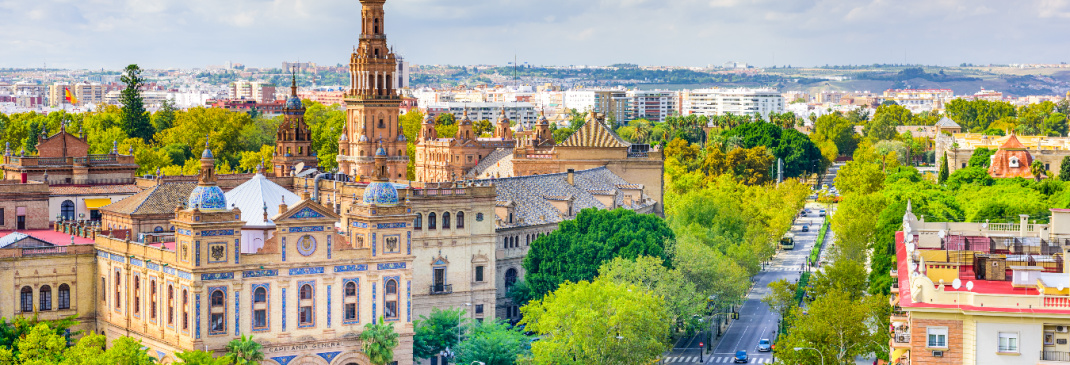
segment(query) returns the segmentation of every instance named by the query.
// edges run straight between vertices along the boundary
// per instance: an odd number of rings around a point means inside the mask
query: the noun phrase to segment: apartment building
[[[643,118],[655,122],[662,122],[669,116],[675,113],[676,98],[677,94],[672,91],[656,90],[628,90],[626,96],[630,98],[631,112],[631,117],[635,119]]]
[[[890,353],[891,364],[1068,364],[1070,360],[1070,275],[1067,271],[1070,252],[1070,209],[1051,209],[1050,223],[1036,223],[1027,215],[1020,215],[1018,223],[926,222],[924,216],[915,216],[909,205],[903,219],[903,230],[896,235],[898,268],[890,272],[893,278]]]
[[[240,81],[230,83],[228,87],[228,97],[232,100],[254,100],[261,103],[275,101],[276,87],[273,83],[251,82],[238,80]]]
[[[581,112],[593,112],[605,115],[607,120],[610,124],[622,124],[636,118],[633,113],[632,98],[628,95],[629,91],[622,89],[615,89],[613,90],[574,90],[566,91],[564,95],[564,103],[566,108],[575,109]]]
[[[66,90],[70,91],[77,101],[76,105],[99,104],[104,102],[106,90],[105,86],[99,83],[82,82],[74,83],[67,83],[57,82],[49,86],[48,91],[48,98],[49,106],[55,107],[65,104],[71,104],[66,98]]]
[[[785,106],[784,97],[776,89],[729,89],[713,88],[682,91],[680,95],[681,115],[687,115],[694,114],[712,116],[731,114],[736,115],[748,115],[759,114],[764,118],[768,117],[769,113],[783,113]]]

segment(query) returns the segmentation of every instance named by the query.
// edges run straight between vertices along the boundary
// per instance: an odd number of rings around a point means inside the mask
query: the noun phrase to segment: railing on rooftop
[[[1041,351],[1040,356],[1040,360],[1045,361],[1049,361],[1070,362],[1070,352],[1056,351]]]
[[[67,254],[67,246],[59,246],[61,247],[43,248],[32,248],[23,249],[22,255],[26,256],[47,255]]]
[[[630,158],[643,158],[648,157],[648,153],[646,152],[628,152],[627,157]]]

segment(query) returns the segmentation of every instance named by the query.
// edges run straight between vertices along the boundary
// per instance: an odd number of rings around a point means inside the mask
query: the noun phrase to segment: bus
[[[781,249],[786,250],[793,250],[795,245],[794,239],[794,235],[791,233],[786,233],[780,240],[780,245]]]

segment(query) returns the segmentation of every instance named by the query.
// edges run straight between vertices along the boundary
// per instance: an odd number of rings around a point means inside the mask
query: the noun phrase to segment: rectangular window
[[[4,208],[0,208],[0,226],[4,225],[5,213]]]
[[[311,325],[313,320],[312,311],[312,306],[302,306],[299,311],[299,316],[300,324],[305,325]]]
[[[216,334],[225,333],[225,313],[211,313],[211,321],[209,333],[212,334]]]
[[[1018,353],[1019,350],[1018,345],[1018,332],[998,332],[998,352],[1003,353]]]
[[[345,319],[348,320],[355,320],[356,318],[356,304],[354,303],[349,303],[345,304]]]
[[[475,313],[478,314],[483,314],[484,312],[484,305],[482,304],[479,304],[475,305]]]
[[[934,348],[947,348],[947,335],[948,331],[947,327],[928,327],[927,330],[928,339],[927,343],[927,347]]]
[[[259,309],[254,311],[254,328],[265,328],[267,325],[267,317],[265,309]]]
[[[475,277],[475,281],[478,282],[483,282],[484,280],[484,266],[477,266],[476,268]]]

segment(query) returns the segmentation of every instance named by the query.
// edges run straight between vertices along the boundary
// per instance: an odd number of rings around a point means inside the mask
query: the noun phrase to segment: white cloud
[[[782,65],[858,64],[905,61],[925,63],[956,63],[1059,62],[1066,56],[1065,19],[1070,17],[1070,0],[582,0],[387,0],[387,31],[392,45],[410,61],[423,64],[505,64],[516,52],[522,60],[537,64],[606,64],[622,62],[667,65],[700,65],[735,60],[766,66],[774,61]],[[135,61],[147,67],[199,66],[234,61],[256,66],[274,66],[283,60],[303,59],[326,64],[344,63],[359,33],[360,4],[351,0],[34,0],[0,0],[0,67],[36,66],[45,61],[57,67],[118,68]]]

